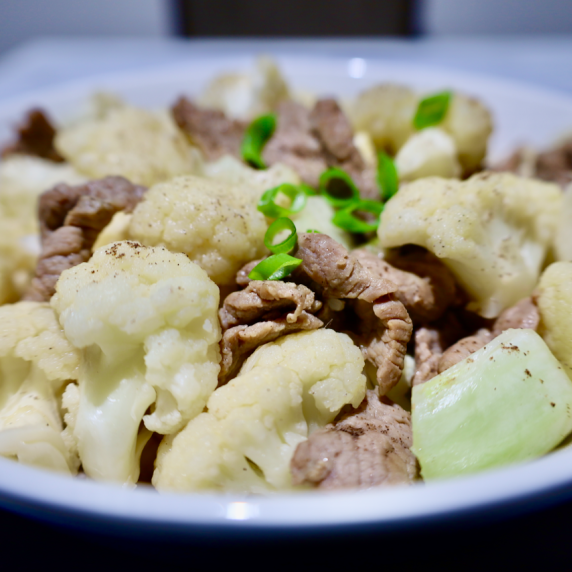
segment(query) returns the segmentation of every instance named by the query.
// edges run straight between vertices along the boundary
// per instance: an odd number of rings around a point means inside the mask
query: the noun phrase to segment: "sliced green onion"
[[[276,114],[267,114],[259,117],[252,122],[246,130],[241,146],[241,153],[244,160],[256,168],[264,169],[266,166],[262,158],[262,152],[265,145],[272,135],[276,127]]]
[[[252,280],[280,280],[287,276],[302,263],[301,259],[296,258],[284,253],[272,255],[259,263],[259,264],[255,266],[248,276]]]
[[[359,200],[360,196],[359,191],[349,174],[341,169],[335,167],[327,170],[322,173],[319,180],[319,185],[321,193],[332,206],[339,208],[344,208],[349,206]]]
[[[379,225],[380,217],[384,207],[382,203],[370,200],[361,200],[347,207],[336,212],[332,220],[335,225],[347,231],[354,233],[366,233],[376,231]],[[353,214],[357,210],[365,211],[376,215],[376,223],[369,223],[360,219]]]
[[[320,233],[321,231],[313,229],[307,229],[306,233]]]
[[[285,183],[264,192],[257,205],[257,209],[265,215],[270,218],[286,217],[299,212],[305,207],[307,199],[307,193],[301,188],[289,183]],[[291,202],[290,207],[282,207],[275,202],[276,198],[280,193],[288,197]]]
[[[425,98],[419,102],[416,113],[413,120],[414,127],[418,130],[438,124],[445,118],[450,102],[452,94],[450,91],[444,91]]]
[[[265,246],[274,254],[280,254],[288,252],[294,248],[297,240],[297,232],[294,223],[288,218],[279,218],[271,224],[266,232],[264,239]],[[280,232],[288,230],[290,233],[287,238],[278,244],[273,244],[274,239]]]
[[[299,186],[299,188],[303,190],[308,196],[312,196],[317,195],[317,194],[316,190],[311,187],[310,186],[303,183],[302,182]]]
[[[380,191],[381,197],[384,202],[388,200],[398,192],[398,176],[396,167],[393,160],[383,151],[378,154],[377,181]]]

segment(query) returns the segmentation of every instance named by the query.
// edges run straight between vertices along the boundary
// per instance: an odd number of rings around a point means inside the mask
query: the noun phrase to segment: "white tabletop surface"
[[[21,93],[84,77],[112,72],[128,71],[178,62],[196,54],[207,56],[228,52],[250,54],[313,54],[367,58],[378,57],[396,61],[403,60],[419,63],[428,63],[469,71],[482,72],[501,77],[517,79],[572,93],[572,35],[553,35],[549,36],[531,36],[449,37],[412,39],[318,40],[200,40],[116,38],[45,38],[24,44],[0,57],[0,99],[16,96]]]

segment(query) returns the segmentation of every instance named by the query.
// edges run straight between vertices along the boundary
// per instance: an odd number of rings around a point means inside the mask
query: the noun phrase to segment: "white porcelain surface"
[[[302,527],[320,528],[332,525],[370,524],[384,526],[462,514],[467,511],[533,502],[572,492],[572,449],[563,449],[536,461],[468,477],[413,486],[371,490],[359,492],[279,494],[265,498],[257,497],[243,498],[226,495],[160,495],[150,488],[127,490],[117,486],[92,482],[86,479],[71,479],[14,463],[0,458],[0,505],[62,521],[145,524],[148,530],[208,530],[209,526],[258,530],[267,526],[298,531]],[[572,97],[517,83],[402,63],[340,58],[285,56],[278,59],[292,86],[326,95],[349,96],[370,85],[382,81],[402,82],[424,91],[454,88],[482,98],[493,111],[496,128],[491,145],[490,157],[501,158],[516,145],[524,142],[543,147],[572,126]],[[45,107],[59,121],[76,114],[85,97],[95,90],[113,90],[133,103],[145,106],[167,106],[180,93],[195,94],[214,75],[224,70],[247,69],[252,63],[251,58],[211,56],[175,66],[130,74],[101,76],[4,101],[0,106],[0,141],[6,141],[12,126],[25,110],[34,105]]]

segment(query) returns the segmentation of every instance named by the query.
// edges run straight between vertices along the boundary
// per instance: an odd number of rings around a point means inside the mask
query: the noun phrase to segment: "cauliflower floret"
[[[554,243],[554,251],[556,259],[562,261],[572,261],[572,226],[569,221],[572,221],[572,185],[568,185],[563,194],[563,201],[559,224]]]
[[[572,262],[557,262],[549,266],[542,275],[538,287],[539,293],[536,299],[541,319],[539,331],[546,343],[565,369],[568,375],[572,380],[572,324],[570,320],[572,313]]]
[[[282,366],[295,372],[303,383],[306,393],[304,397],[304,413],[311,432],[333,420],[344,405],[350,403],[356,408],[365,396],[365,377],[362,373],[364,366],[364,361],[361,353],[348,336],[328,329],[321,329],[310,332],[304,332],[283,337],[274,342],[259,347],[246,361],[241,368],[240,375],[260,367],[269,367]]]
[[[90,261],[63,272],[56,286],[56,293],[51,301],[69,341],[82,352],[79,377],[79,407],[67,406],[75,426],[73,430],[85,472],[93,478],[135,483],[138,477],[140,452],[152,431],[164,434],[176,432],[190,419],[200,413],[217,384],[220,358],[218,343],[221,336],[217,313],[219,300],[219,290],[202,269],[181,254],[174,254],[162,248],[149,248],[127,240],[96,251]],[[140,432],[141,420],[146,428]]]
[[[357,131],[353,138],[353,143],[357,149],[367,166],[373,168],[377,168],[377,152],[371,136],[367,131]]]
[[[73,450],[68,447],[62,436],[62,421],[59,409],[58,396],[67,380],[77,379],[79,364],[79,353],[65,338],[52,309],[47,303],[29,302],[20,302],[16,304],[0,306],[0,455],[17,459],[21,462],[55,470],[75,474],[79,465],[79,461]]]
[[[19,233],[19,225],[18,221],[4,217],[0,209],[0,227],[2,231],[0,235],[0,305],[18,301],[32,278],[36,265],[37,253],[34,248],[40,244],[34,244],[33,237],[22,237]]]
[[[384,148],[394,154],[415,134],[413,123],[420,97],[407,87],[390,84],[381,84],[362,92],[346,109],[355,130],[362,130],[368,132],[378,148]],[[488,138],[492,131],[492,119],[489,111],[480,101],[455,92],[452,97],[445,119],[438,127],[450,135],[455,145],[458,160],[466,176],[479,168],[486,154]]]
[[[299,185],[301,181],[297,173],[289,167],[280,163],[276,163],[268,169],[260,170],[251,168],[228,154],[217,161],[206,164],[204,170],[205,177],[212,180],[235,186],[247,187],[249,191],[243,191],[248,195],[255,194],[257,199],[267,190],[278,186],[284,183]],[[294,222],[298,232],[307,232],[308,229],[317,230],[332,237],[349,249],[354,248],[354,241],[352,235],[332,223],[335,212],[331,205],[318,196],[310,196],[304,209],[290,217]],[[365,140],[371,142],[368,135],[362,132]],[[289,198],[282,205],[287,207],[290,203]],[[281,205],[281,194],[275,200]],[[373,161],[375,161],[375,150],[373,150]]]
[[[69,165],[56,163],[35,157],[22,155],[12,155],[0,161],[0,206],[7,218],[17,221],[17,228],[18,236],[39,233],[37,214],[37,202],[40,194],[59,183],[67,183],[73,185],[83,183],[86,179],[78,173]]]
[[[59,164],[35,157],[20,155],[12,155],[0,161],[0,227],[2,231],[0,238],[0,304],[16,302],[26,289],[34,273],[40,246],[38,233],[37,202],[39,195],[56,184],[61,183],[78,184],[86,180],[70,166]]]
[[[75,430],[80,400],[78,387],[74,382],[67,385],[62,396],[62,410],[64,410],[64,421],[65,427],[61,434],[63,440],[68,451],[79,461],[79,444],[75,434]]]
[[[274,60],[267,57],[258,57],[253,73],[245,74],[224,74],[214,79],[199,99],[199,103],[203,106],[218,109],[233,118],[246,120],[250,120],[259,115],[272,111],[283,100],[289,98],[289,89]]]
[[[234,284],[235,273],[246,263],[263,256],[266,251],[263,240],[267,227],[264,216],[256,209],[259,194],[244,187],[235,187],[201,178],[188,176],[174,179],[168,182],[156,185],[149,190],[134,211],[129,230],[131,237],[148,246],[162,245],[174,252],[182,252],[204,269],[212,280],[219,285]]]
[[[486,318],[497,317],[501,311],[530,295],[538,279],[541,267],[557,227],[562,198],[557,185],[519,177],[506,173],[482,173],[462,182],[437,178],[422,179],[403,186],[400,190],[386,205],[378,232],[381,245],[388,248],[411,244],[422,245],[444,261],[473,300],[470,307]]]
[[[364,362],[361,352],[347,335],[324,329],[285,336],[276,342],[260,346],[244,365],[238,377],[214,392],[207,405],[208,411],[195,418],[178,435],[164,439],[159,449],[153,483],[160,490],[188,491],[209,489],[253,493],[285,489],[292,486],[289,467],[290,460],[298,444],[307,439],[310,433],[332,421],[345,404],[359,405],[365,396],[366,380],[362,373]]]
[[[294,372],[281,367],[261,368],[232,380],[214,393],[208,403],[209,413],[203,413],[194,419],[178,435],[165,438],[159,448],[152,484],[160,491],[187,491],[211,489],[225,491],[259,493],[291,487],[289,475],[289,462],[298,444],[307,438],[307,428],[302,411],[302,384]]]
[[[18,292],[13,280],[14,270],[11,257],[6,255],[1,246],[0,247],[0,305],[17,301],[19,298]]]
[[[478,100],[455,92],[452,98],[446,115],[440,127],[451,135],[455,143],[459,160],[465,175],[473,174],[479,168],[486,154],[488,138],[492,132],[493,127],[491,115],[488,109]]]
[[[218,160],[205,165],[203,174],[206,178],[233,186],[243,186],[248,187],[260,196],[267,190],[285,183],[290,183],[296,185],[300,185],[300,178],[296,172],[291,168],[278,162],[267,169],[255,169],[243,163],[231,155],[226,155]]]
[[[461,171],[457,156],[457,152],[454,141],[449,135],[439,128],[427,128],[409,138],[400,150],[395,158],[395,164],[401,181],[409,181],[425,177],[436,176],[447,178],[459,177]]]
[[[364,131],[370,134],[376,147],[385,149],[394,154],[398,151],[408,138],[415,132],[412,121],[415,114],[419,98],[413,91],[404,86],[385,83],[371,88],[361,93],[347,108],[348,115],[355,131]]]
[[[102,119],[112,110],[126,107],[128,105],[117,93],[105,91],[99,91],[91,94],[86,98],[83,99],[71,109],[66,111],[62,118],[60,128],[86,120]]]
[[[134,183],[149,186],[176,176],[200,171],[201,163],[199,151],[192,147],[166,111],[154,112],[127,106],[110,109],[102,118],[89,118],[61,129],[56,136],[55,145],[59,153],[81,173],[93,178],[102,178],[109,175],[122,175]]]

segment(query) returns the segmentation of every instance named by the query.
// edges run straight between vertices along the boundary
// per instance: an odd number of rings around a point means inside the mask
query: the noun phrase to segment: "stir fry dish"
[[[521,148],[501,164],[487,165],[487,143],[494,124],[485,103],[453,90],[424,94],[401,85],[381,83],[347,100],[295,92],[272,60],[262,57],[250,73],[218,76],[199,97],[179,96],[168,110],[139,109],[108,93],[93,96],[88,113],[58,125],[39,107],[26,114],[2,148],[0,182],[0,455],[27,465],[127,485],[150,482],[158,491],[251,493],[379,487],[458,476],[539,458],[565,443],[572,430],[572,198],[572,141],[563,141],[545,152]]]

